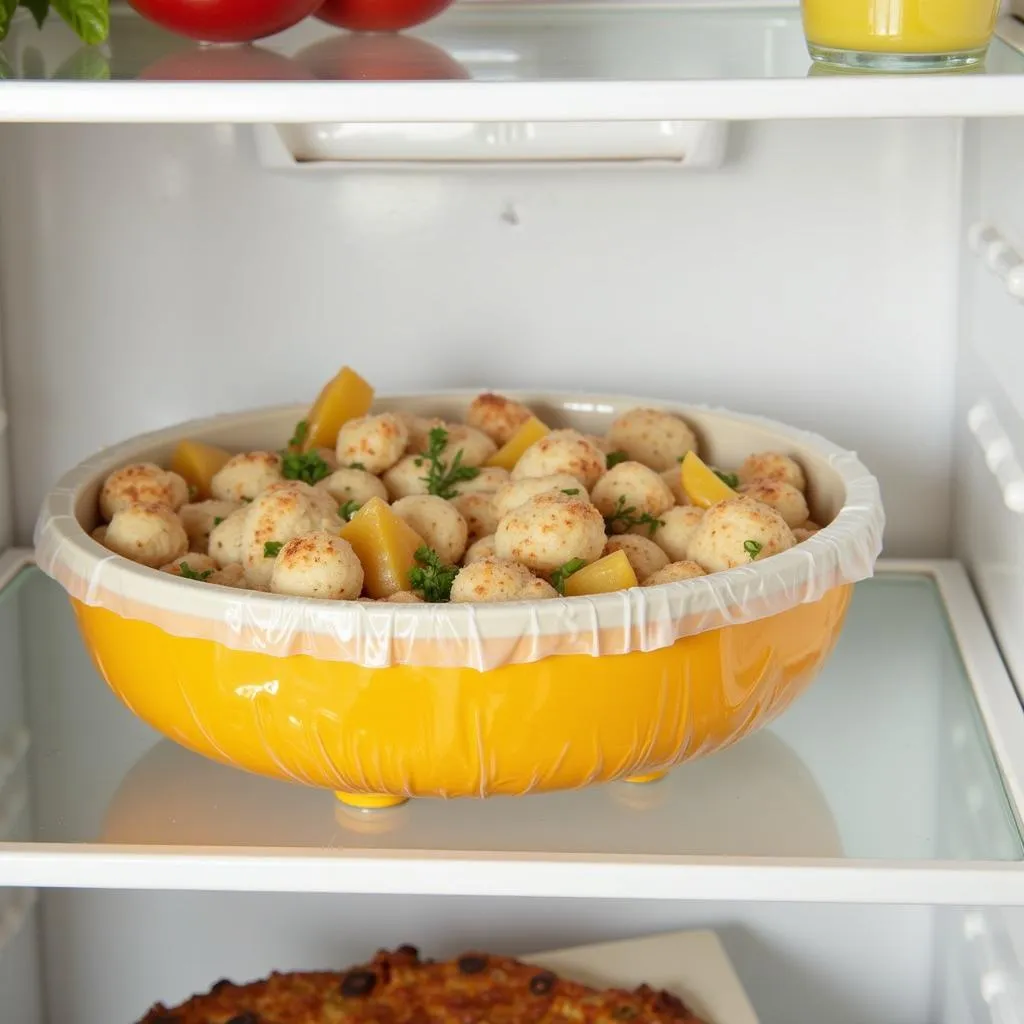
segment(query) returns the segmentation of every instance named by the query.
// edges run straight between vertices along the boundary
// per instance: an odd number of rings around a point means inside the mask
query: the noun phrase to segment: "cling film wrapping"
[[[801,461],[809,478],[811,508],[829,524],[807,542],[747,567],[671,584],[586,597],[492,604],[396,604],[319,601],[211,586],[157,572],[114,555],[91,539],[97,493],[105,476],[126,462],[164,462],[177,441],[188,436],[238,449],[270,446],[297,419],[294,408],[219,418],[163,431],[105,451],[68,474],[47,498],[36,529],[37,563],[69,592],[87,645],[105,679],[134,712],[173,739],[207,756],[259,773],[353,794],[483,796],[567,788],[616,778],[646,776],[729,744],[773,718],[813,680],[839,635],[853,582],[870,576],[881,547],[884,519],[877,483],[855,456],[817,436],[754,417],[659,403],[692,422],[717,465],[734,465],[753,450],[785,451]],[[591,431],[638,400],[594,398],[582,413],[579,400],[525,394],[517,398],[569,422]],[[450,415],[473,396],[451,393],[381,401],[380,408],[418,406]]]

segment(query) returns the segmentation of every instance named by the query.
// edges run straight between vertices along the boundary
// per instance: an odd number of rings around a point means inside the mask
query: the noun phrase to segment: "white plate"
[[[644,983],[675,994],[709,1024],[758,1024],[758,1018],[717,935],[710,931],[686,931],[525,955],[521,959],[546,968],[572,980],[595,987],[634,988]]]

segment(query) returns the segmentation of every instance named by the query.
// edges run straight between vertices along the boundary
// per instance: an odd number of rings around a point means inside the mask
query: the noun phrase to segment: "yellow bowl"
[[[718,411],[656,403],[684,415],[699,433],[703,453],[715,464],[736,466],[750,451],[781,450],[798,457],[808,475],[811,510],[830,524],[804,545],[749,567],[685,582],[589,598],[483,606],[419,606],[323,602],[214,587],[162,574],[114,556],[91,540],[98,488],[113,468],[138,460],[165,462],[177,441],[190,436],[240,449],[279,446],[302,410],[278,409],[186,424],[109,449],[70,473],[48,497],[37,530],[38,561],[70,592],[82,635],[103,677],[131,710],[170,738],[206,756],[254,772],[332,789],[356,806],[385,807],[411,796],[487,796],[564,789],[620,778],[649,781],[685,760],[720,749],[770,721],[810,684],[839,636],[854,580],[870,575],[880,544],[883,520],[876,482],[854,457],[820,438],[767,421]],[[601,431],[623,409],[650,402],[622,398],[519,394],[548,421]],[[383,399],[377,405],[459,416],[471,392]]]

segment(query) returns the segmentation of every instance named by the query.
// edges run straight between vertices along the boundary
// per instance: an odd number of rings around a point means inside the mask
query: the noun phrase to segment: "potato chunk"
[[[628,589],[638,586],[638,580],[626,554],[623,550],[618,550],[597,560],[569,576],[565,582],[565,596],[570,597],[592,595]]]
[[[306,417],[307,428],[302,441],[302,451],[308,451],[322,446],[334,450],[340,429],[346,421],[367,415],[372,404],[374,393],[373,387],[349,367],[344,367],[323,388]]]
[[[425,541],[380,498],[374,497],[364,505],[342,529],[340,534],[352,547],[364,569],[364,592],[372,598],[386,598],[398,591],[410,591],[412,587],[409,577],[410,571],[416,565],[415,552]]]
[[[524,452],[540,439],[550,432],[548,427],[535,417],[531,417],[521,425],[501,448],[487,459],[485,465],[502,468],[511,471]]]
[[[179,443],[171,458],[170,469],[186,480],[189,487],[191,501],[198,501],[210,498],[212,494],[210,485],[213,477],[231,457],[232,453],[222,448],[194,440],[184,440]]]

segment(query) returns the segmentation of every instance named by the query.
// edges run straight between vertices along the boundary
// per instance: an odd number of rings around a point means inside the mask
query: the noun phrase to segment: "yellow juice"
[[[1000,0],[802,0],[805,35],[810,45],[832,50],[915,55],[968,53],[985,49],[992,34]]]

